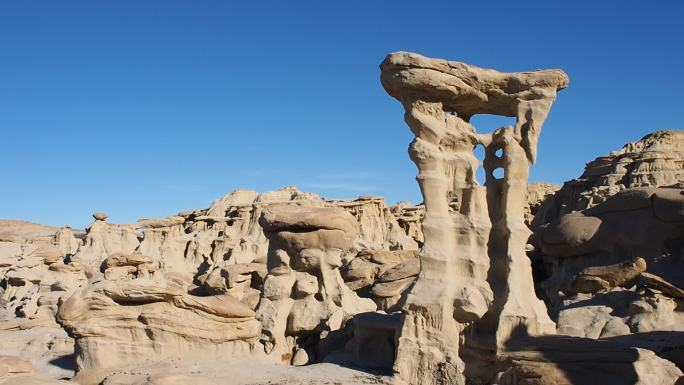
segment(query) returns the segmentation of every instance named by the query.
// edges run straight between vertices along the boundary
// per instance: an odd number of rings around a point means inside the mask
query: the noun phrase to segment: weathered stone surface
[[[548,336],[539,338],[525,339],[510,345],[500,358],[504,363],[504,370],[498,374],[495,383],[505,385],[570,385],[607,383],[616,385],[649,384],[674,384],[682,376],[682,372],[672,363],[657,356],[651,351],[639,348],[625,347],[613,342],[557,336]]]
[[[605,266],[594,266],[583,269],[574,279],[572,287],[578,292],[587,293],[610,289],[619,286],[627,288],[633,286],[640,274],[645,271],[647,267],[646,262],[643,258],[638,257],[629,262]]]
[[[267,353],[277,357],[293,358],[292,363],[297,364],[304,360],[300,349],[306,349],[308,359],[316,355],[316,346],[300,346],[297,337],[320,335],[340,329],[344,320],[353,314],[376,309],[372,300],[361,298],[344,284],[338,268],[342,265],[341,255],[351,248],[358,226],[353,216],[341,208],[303,207],[296,205],[274,205],[264,210],[259,221],[269,239],[268,272],[263,288],[263,295],[257,313],[263,325],[262,339]]]
[[[77,383],[69,381],[56,380],[46,376],[35,373],[31,364],[21,358],[12,356],[0,355],[0,385],[77,385]]]
[[[529,334],[552,333],[555,329],[542,302],[535,298],[530,263],[525,254],[525,246],[530,233],[524,222],[529,166],[536,158],[536,146],[541,128],[558,91],[568,85],[568,77],[560,70],[506,73],[483,69],[461,63],[429,58],[406,52],[389,54],[381,65],[381,81],[387,92],[401,102],[405,110],[405,121],[416,136],[410,147],[410,156],[419,168],[418,182],[423,196],[426,210],[422,223],[424,242],[420,257],[421,271],[406,300],[403,323],[394,370],[400,378],[411,384],[465,383],[464,364],[459,355],[459,336],[465,327],[481,319],[476,327],[480,332],[495,336],[494,351],[510,337],[514,328],[523,325]],[[471,116],[482,113],[516,117],[515,127],[504,127],[491,134],[478,134],[469,122]],[[475,177],[478,161],[472,153],[477,144],[485,147],[486,185],[480,186]],[[503,168],[504,176],[500,179],[493,175],[496,168]]]
[[[677,286],[654,274],[643,272],[638,277],[640,284],[646,287],[655,289],[672,298],[684,299],[684,289]]]
[[[600,204],[609,197],[625,189],[641,187],[684,187],[684,130],[664,130],[652,132],[636,142],[628,143],[621,149],[587,163],[584,172],[579,178],[566,182],[560,191],[556,195],[551,216],[547,211],[545,219],[539,218],[538,222],[544,223],[550,221],[559,214],[568,213],[572,211],[583,210]]]
[[[128,365],[153,356],[157,359],[179,355],[204,352],[222,356],[245,355],[253,351],[259,334],[260,325],[251,309],[229,296],[196,297],[188,294],[175,284],[145,280],[102,281],[79,291],[68,299],[59,309],[58,320],[75,339],[79,352],[76,362],[80,369],[111,368]]]
[[[537,235],[538,244],[546,256],[565,257],[598,252],[612,252],[616,249],[628,249],[635,253],[650,255],[661,248],[664,242],[680,237],[684,230],[684,190],[669,188],[635,188],[622,191],[607,199],[604,203],[583,211],[564,215],[540,230]]]

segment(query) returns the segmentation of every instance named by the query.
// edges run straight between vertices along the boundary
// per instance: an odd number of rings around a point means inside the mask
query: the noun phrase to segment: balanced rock
[[[344,284],[339,269],[342,264],[342,254],[349,250],[357,232],[357,223],[353,216],[340,208],[304,207],[293,205],[274,205],[265,209],[259,221],[269,239],[268,274],[264,283],[262,297],[257,313],[263,325],[262,337],[267,352],[279,357],[296,358],[292,363],[299,364],[304,353],[298,352],[306,347],[308,358],[315,357],[317,346],[298,346],[297,341],[303,341],[302,336],[317,336],[341,328],[345,319],[356,313],[375,310],[373,300],[360,298]]]

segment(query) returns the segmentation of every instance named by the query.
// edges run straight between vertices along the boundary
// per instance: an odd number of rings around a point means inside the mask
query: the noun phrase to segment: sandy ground
[[[218,360],[187,359],[179,360],[175,359],[164,363],[110,371],[109,373],[83,373],[72,380],[87,385],[100,383],[104,385],[320,385],[349,385],[390,384],[390,377],[382,376],[328,363],[317,364],[300,367],[287,366],[252,360],[236,360],[232,361]]]

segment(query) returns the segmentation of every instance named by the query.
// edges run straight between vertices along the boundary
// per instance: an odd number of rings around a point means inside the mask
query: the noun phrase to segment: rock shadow
[[[498,383],[502,384],[543,384],[566,385],[592,385],[599,384],[622,385],[636,385],[640,380],[634,364],[643,357],[636,348],[606,340],[597,340],[585,338],[555,335],[541,336],[528,336],[522,324],[515,333],[515,337],[506,342],[504,352],[500,354],[500,363],[509,368]]]
[[[55,358],[49,361],[48,364],[62,369],[71,371],[75,372],[76,370],[75,353],[70,355],[66,355]]]

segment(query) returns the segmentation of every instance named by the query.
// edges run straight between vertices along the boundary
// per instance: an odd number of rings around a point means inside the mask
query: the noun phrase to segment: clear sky
[[[131,222],[140,218],[166,216],[188,209],[206,207],[216,198],[240,187],[266,191],[290,184],[331,198],[383,195],[390,201],[421,201],[407,147],[412,138],[399,103],[387,95],[380,85],[378,66],[388,52],[403,50],[509,71],[562,67],[570,76],[570,87],[560,93],[541,134],[538,162],[532,169],[532,180],[559,183],[580,175],[585,162],[659,129],[683,128],[684,88],[684,1],[603,0],[581,1],[246,1],[26,1],[0,2],[0,218],[19,218],[55,225],[86,226],[93,211],[106,211],[113,222]],[[484,132],[510,121],[475,117],[472,122]]]

